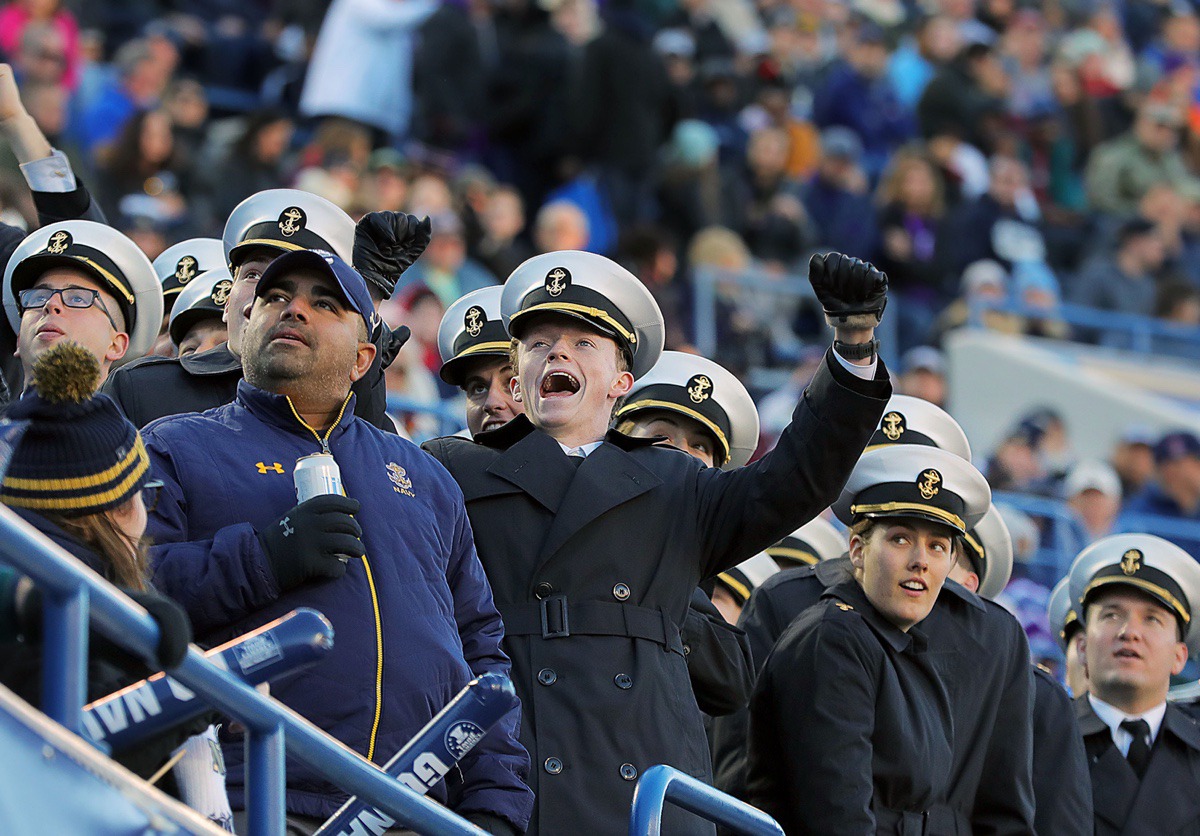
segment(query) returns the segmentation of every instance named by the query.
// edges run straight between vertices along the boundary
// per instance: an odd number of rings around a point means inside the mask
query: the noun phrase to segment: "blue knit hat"
[[[140,434],[108,396],[94,394],[99,378],[99,365],[94,355],[77,344],[63,341],[46,352],[34,365],[31,390],[7,410],[6,418],[30,421],[0,485],[0,501],[7,505],[72,517],[83,516],[123,505],[146,484],[150,464]]]

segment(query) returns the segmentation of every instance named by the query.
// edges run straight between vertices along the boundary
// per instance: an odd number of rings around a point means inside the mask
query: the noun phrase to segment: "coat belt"
[[[946,805],[934,805],[924,811],[904,811],[873,805],[872,811],[876,819],[877,832],[895,833],[899,836],[971,836],[970,820],[962,813]]]
[[[665,649],[683,656],[684,650],[679,629],[665,611],[621,603],[590,601],[568,603],[565,594],[549,595],[537,603],[514,605],[500,609],[507,636],[539,636],[547,640],[567,637],[573,635],[615,636],[642,639],[657,643]]]

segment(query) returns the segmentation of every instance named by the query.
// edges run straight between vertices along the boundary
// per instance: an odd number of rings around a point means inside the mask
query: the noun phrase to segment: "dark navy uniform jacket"
[[[474,676],[489,671],[509,673],[509,661],[500,645],[504,630],[475,549],[461,491],[442,467],[412,443],[379,430],[351,414],[353,395],[326,440],[339,466],[346,495],[359,501],[366,558],[351,561],[346,576],[280,593],[256,531],[275,522],[297,504],[292,474],[296,459],[322,450],[317,434],[298,421],[286,399],[241,382],[235,402],[207,412],[164,419],[149,426],[144,433],[154,475],[166,483],[149,525],[155,586],[184,605],[198,634],[214,641],[244,632],[300,606],[313,607],[329,618],[335,629],[334,649],[318,664],[272,687],[272,695],[376,763],[385,763]],[[514,711],[482,741],[430,795],[462,812],[488,812],[524,828],[533,802],[525,783],[529,756],[516,739],[517,715]],[[287,805],[291,812],[327,818],[344,801],[345,796],[296,763],[288,768]],[[242,745],[226,746],[231,803],[243,804]]]
[[[835,500],[882,414],[891,389],[881,363],[875,380],[860,380],[828,355],[796,409],[776,448],[757,462],[729,471],[707,468],[686,453],[612,431],[586,459],[571,461],[556,441],[522,416],[473,440],[446,437],[425,444],[462,486],[478,549],[506,626],[505,647],[513,661],[514,682],[523,706],[522,740],[531,752],[537,808],[530,833],[626,834],[631,797],[638,777],[649,767],[664,762],[703,780],[711,780],[711,758],[678,632],[699,581],[750,557],[797,528]],[[664,833],[706,833],[703,823],[666,814]]]
[[[925,633],[918,625],[905,632],[887,621],[872,605],[857,582],[851,579],[835,585],[789,626],[766,659],[751,701],[746,800],[775,817],[788,834],[913,833],[902,825],[911,819],[919,833],[955,834],[958,821],[944,810],[950,779],[954,730],[949,694],[933,662]]]
[[[1113,741],[1110,729],[1094,712],[1086,696],[1075,699],[1076,716],[1087,754],[1093,795],[1095,835],[1104,836],[1193,836],[1200,833],[1200,722],[1169,702],[1162,724],[1151,749],[1150,761],[1141,781]]]
[[[955,736],[949,805],[968,818],[974,833],[1030,833],[1034,826],[1034,799],[1032,781],[1033,680],[1027,641],[1020,624],[1004,609],[948,579],[931,613],[920,625],[929,641],[929,654],[949,690]],[[787,570],[772,576],[753,594],[739,622],[747,632],[758,665],[795,617],[817,602],[826,589],[850,577],[849,558],[840,558],[810,566]],[[742,713],[714,720],[718,768],[717,787],[740,797],[745,795],[745,748],[747,720]]]

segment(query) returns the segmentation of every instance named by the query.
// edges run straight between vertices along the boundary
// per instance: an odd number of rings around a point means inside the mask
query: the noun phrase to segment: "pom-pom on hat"
[[[30,421],[0,486],[0,500],[9,505],[75,518],[121,506],[141,490],[148,478],[149,460],[139,433],[108,396],[94,394],[100,372],[98,361],[89,351],[67,340],[49,349],[34,365],[31,390],[7,410],[8,419]]]

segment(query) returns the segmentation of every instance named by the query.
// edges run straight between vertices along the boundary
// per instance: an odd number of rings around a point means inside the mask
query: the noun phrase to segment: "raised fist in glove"
[[[371,285],[382,292],[383,298],[390,298],[399,277],[423,253],[431,238],[431,223],[429,218],[419,219],[413,215],[388,211],[375,211],[367,214],[357,223],[352,256],[353,265]]]
[[[362,529],[352,515],[359,511],[360,503],[356,500],[338,495],[321,495],[298,504],[274,523],[258,532],[259,538],[281,590],[288,590],[313,579],[338,579],[347,571],[345,559],[362,557],[366,552],[361,541]]]
[[[836,328],[863,329],[873,328],[880,322],[886,304],[888,284],[886,275],[869,263],[840,253],[814,254],[809,261],[809,280],[831,326]]]

